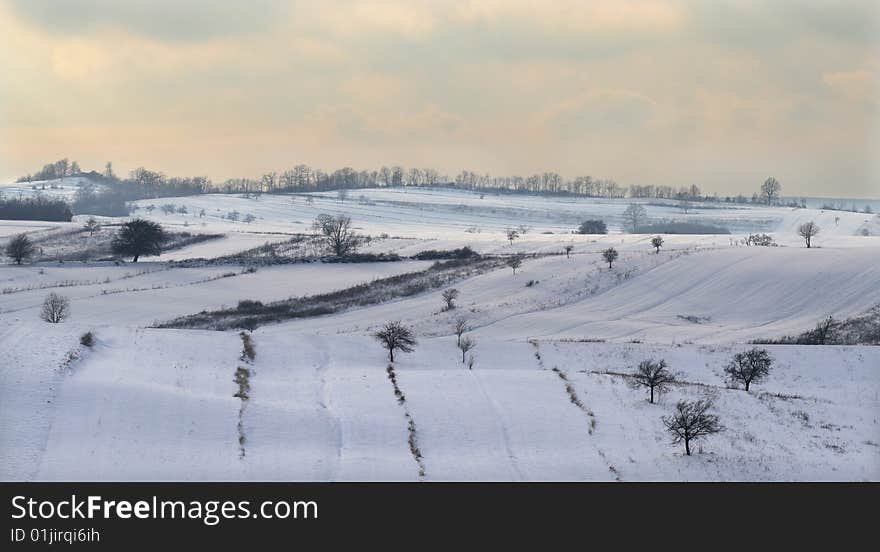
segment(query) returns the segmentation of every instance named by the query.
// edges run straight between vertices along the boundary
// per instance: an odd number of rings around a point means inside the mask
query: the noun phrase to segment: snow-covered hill
[[[659,253],[650,246],[650,236],[617,233],[626,201],[480,195],[445,190],[366,190],[341,203],[333,194],[259,197],[212,195],[142,201],[138,212],[178,231],[225,233],[225,238],[195,244],[140,263],[72,262],[0,267],[0,479],[453,480],[880,480],[880,348],[864,346],[771,346],[775,369],[749,393],[725,385],[722,367],[748,340],[800,333],[828,315],[845,319],[880,302],[880,222],[868,215],[830,211],[753,207],[679,209],[646,204],[649,217],[725,225],[735,230],[731,235],[669,235]],[[253,273],[241,265],[173,266],[163,261],[221,257],[308,230],[316,214],[349,213],[360,232],[374,237],[364,251],[410,255],[426,250],[468,246],[490,254],[534,253],[515,274],[506,266],[457,282],[458,309],[443,311],[440,288],[388,299],[384,303],[264,326],[251,333],[258,353],[252,365],[241,360],[242,341],[237,332],[148,328],[157,322],[256,299],[263,302],[340,290],[379,278],[420,270],[431,262],[309,263],[261,267]],[[671,445],[660,420],[678,400],[711,396],[726,431],[701,443],[694,457]],[[646,358],[665,359],[682,381],[653,405],[621,376]],[[387,358],[371,333],[391,319],[413,327],[420,344],[395,362],[395,380],[405,400],[399,402],[387,373]],[[22,230],[35,238],[75,230],[83,223],[0,222],[0,245]],[[39,320],[40,302],[52,291],[71,298],[71,317],[59,325]],[[463,314],[477,343],[472,370],[462,363],[451,326]],[[606,218],[613,233],[602,236],[569,233],[583,218]],[[823,230],[808,250],[793,230],[804,220],[815,220]],[[771,231],[780,247],[745,247],[741,237],[750,231]],[[250,370],[250,394],[244,409],[232,378],[243,364]],[[146,205],[185,204],[188,214],[147,213]],[[610,246],[621,254],[611,269],[600,256]],[[521,225],[530,227],[511,244],[504,230]],[[229,211],[255,215],[255,222],[229,221]],[[92,349],[78,343],[87,330],[97,337]],[[420,450],[423,476],[410,448]]]

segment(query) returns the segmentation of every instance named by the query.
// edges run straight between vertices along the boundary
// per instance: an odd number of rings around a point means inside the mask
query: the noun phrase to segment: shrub
[[[586,220],[579,226],[578,231],[579,234],[607,234],[607,227],[605,222],[601,220]]]
[[[53,292],[46,297],[42,306],[41,317],[44,321],[51,323],[60,323],[69,315],[70,300]]]
[[[421,260],[461,259],[469,259],[479,257],[480,255],[468,246],[466,246],[461,248],[449,250],[428,250],[422,251],[413,256],[414,259]]]
[[[81,335],[80,340],[80,344],[87,347],[91,348],[94,343],[94,337],[93,332],[89,331]]]

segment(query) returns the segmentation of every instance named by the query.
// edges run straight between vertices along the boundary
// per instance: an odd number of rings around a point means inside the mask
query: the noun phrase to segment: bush
[[[81,335],[80,340],[80,344],[87,347],[91,348],[94,343],[94,337],[93,332],[89,331]]]
[[[763,234],[750,234],[746,241],[746,245],[763,246],[777,246],[774,240],[771,236],[761,233]]]
[[[607,227],[604,221],[600,220],[586,220],[579,226],[578,231],[579,234],[607,234]]]
[[[68,299],[53,292],[46,297],[42,306],[41,317],[44,321],[51,323],[59,323],[65,319],[69,313],[69,309],[70,303]]]
[[[414,259],[421,260],[463,259],[470,259],[480,257],[480,255],[468,246],[466,246],[461,248],[449,250],[428,250],[422,251],[413,256]]]

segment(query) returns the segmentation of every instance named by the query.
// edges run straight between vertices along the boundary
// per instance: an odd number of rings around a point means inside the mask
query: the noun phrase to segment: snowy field
[[[775,364],[770,376],[747,392],[727,386],[723,366],[750,341],[803,333],[827,316],[846,320],[880,303],[880,219],[876,215],[779,207],[696,205],[686,213],[676,207],[644,204],[650,221],[683,221],[727,227],[730,235],[668,235],[659,254],[650,246],[651,235],[622,234],[622,213],[629,201],[481,194],[436,190],[354,190],[343,203],[333,194],[260,196],[208,195],[140,201],[137,215],[152,218],[171,230],[225,235],[134,263],[83,262],[0,264],[0,480],[684,480],[880,480],[880,346],[768,345]],[[240,333],[151,327],[179,316],[235,306],[242,300],[273,301],[338,291],[383,278],[427,269],[432,262],[304,263],[257,267],[253,272],[238,264],[170,264],[166,261],[219,258],[309,232],[319,213],[348,214],[359,232],[373,238],[363,251],[411,256],[423,250],[468,247],[488,254],[537,253],[516,271],[501,267],[454,283],[460,294],[456,310],[443,311],[440,288],[338,312],[262,326],[251,333],[257,354],[252,363],[243,362]],[[711,397],[725,431],[696,443],[692,457],[671,442],[661,420],[679,400]],[[419,340],[415,351],[395,358],[396,383],[406,400],[399,402],[387,373],[387,354],[370,335],[390,319],[412,326]],[[645,359],[665,359],[680,381],[652,404],[622,376]],[[85,216],[70,223],[0,221],[0,246],[20,231],[39,238],[80,228]],[[50,291],[70,298],[71,316],[59,325],[39,320],[40,304]],[[472,369],[462,363],[452,326],[458,315],[466,315],[476,344]],[[611,232],[604,236],[571,234],[583,219],[605,219]],[[240,365],[251,370],[249,398],[243,406],[232,378]],[[823,229],[808,250],[795,232],[798,225],[812,219]],[[741,240],[751,232],[769,232],[779,247],[746,247]],[[189,214],[164,215],[147,205],[186,205]],[[600,254],[610,246],[621,254],[611,269]],[[504,230],[522,225],[529,227],[511,245]],[[91,348],[79,345],[80,335],[91,330],[97,339]],[[251,223],[227,219],[232,211],[255,217]],[[419,465],[411,451],[413,434],[421,457]]]

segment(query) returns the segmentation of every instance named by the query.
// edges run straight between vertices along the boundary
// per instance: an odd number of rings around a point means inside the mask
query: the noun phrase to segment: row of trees
[[[34,173],[23,176],[16,180],[20,183],[28,183],[35,181],[62,179],[66,177],[72,176],[82,173],[81,169],[77,161],[71,161],[66,157],[55,162],[44,165],[42,169]]]

